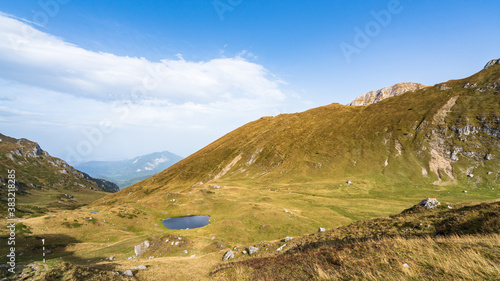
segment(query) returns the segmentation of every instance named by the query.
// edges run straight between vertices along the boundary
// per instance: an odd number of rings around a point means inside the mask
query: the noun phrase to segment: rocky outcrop
[[[485,66],[484,69],[486,69],[494,65],[500,65],[500,59],[492,59],[494,60],[490,60]]]
[[[147,240],[146,240],[140,244],[135,246],[134,248],[135,254],[137,257],[145,253],[149,247],[150,246],[150,242]]]
[[[133,277],[134,276],[131,270],[127,270],[121,274],[124,276]]]
[[[145,265],[138,265],[140,266],[132,267],[131,270],[143,270],[147,269],[147,266]]]
[[[350,106],[354,106],[367,105],[379,102],[384,99],[391,97],[397,96],[407,92],[413,91],[427,87],[425,85],[417,83],[407,82],[409,83],[399,83],[392,86],[383,88],[379,90],[369,92],[365,94],[360,95],[353,101],[346,105]]]
[[[252,255],[258,252],[259,248],[252,246],[251,245],[248,249],[248,254],[251,255]]]
[[[418,203],[419,206],[422,206],[428,209],[434,209],[441,204],[440,203],[436,198],[427,198]]]
[[[234,258],[234,252],[231,250],[229,250],[229,251],[225,253],[222,259],[222,261],[226,261]]]

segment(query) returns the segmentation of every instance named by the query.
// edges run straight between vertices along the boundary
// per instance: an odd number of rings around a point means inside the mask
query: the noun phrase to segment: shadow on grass
[[[104,265],[95,265],[110,257],[96,257],[89,259],[78,256],[76,252],[68,250],[72,246],[83,242],[67,235],[51,234],[43,235],[17,234],[15,238],[15,245],[10,246],[3,243],[0,246],[0,264],[5,265],[10,261],[7,256],[11,251],[11,247],[15,247],[15,274],[8,272],[5,266],[0,269],[0,278],[9,278],[6,280],[70,280],[119,280],[121,279],[111,271],[116,271],[117,263],[111,262]],[[1,235],[0,241],[8,241],[8,235]]]

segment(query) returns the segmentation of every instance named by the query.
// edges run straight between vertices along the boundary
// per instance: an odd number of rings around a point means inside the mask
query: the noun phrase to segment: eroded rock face
[[[360,95],[353,101],[346,105],[350,106],[354,106],[367,105],[379,102],[384,99],[391,97],[397,96],[410,91],[413,91],[427,87],[427,86],[417,83],[410,82],[406,83],[399,83],[392,86],[383,88],[379,90],[369,92],[365,94]]]

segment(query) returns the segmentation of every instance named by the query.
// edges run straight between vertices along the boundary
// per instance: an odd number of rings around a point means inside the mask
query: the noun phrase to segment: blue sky
[[[72,162],[88,160],[123,159],[156,151],[167,150],[187,156],[228,132],[261,116],[295,112],[335,102],[346,104],[361,94],[400,82],[417,82],[429,85],[470,75],[480,70],[488,60],[500,57],[500,1],[413,1],[409,0],[359,1],[252,1],[248,0],[184,1],[81,1],[72,0],[10,1],[0,0],[0,32],[6,39],[0,49],[0,132],[17,138],[24,137],[37,141],[52,154]]]

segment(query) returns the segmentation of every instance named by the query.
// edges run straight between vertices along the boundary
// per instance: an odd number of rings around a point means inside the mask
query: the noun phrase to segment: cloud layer
[[[169,59],[153,62],[144,58],[124,57],[108,53],[92,52],[66,42],[62,39],[43,32],[18,19],[0,13],[0,37],[9,39],[0,41],[0,122],[6,131],[17,130],[15,137],[38,137],[63,158],[68,146],[75,148],[86,136],[81,132],[90,127],[97,127],[104,122],[111,123],[115,129],[81,159],[120,157],[112,153],[114,139],[126,137],[131,144],[144,140],[144,136],[136,137],[140,134],[149,134],[154,149],[161,150],[169,149],[181,154],[190,153],[222,134],[260,116],[281,113],[289,100],[282,89],[285,82],[277,78],[264,67],[243,57],[245,52],[230,58],[224,57],[199,62],[185,61],[180,54],[176,60]],[[67,141],[43,139],[47,130],[60,132]],[[184,139],[199,134],[199,140],[194,144]],[[129,155],[134,156],[142,151],[131,149]],[[159,143],[157,139],[169,139]]]

